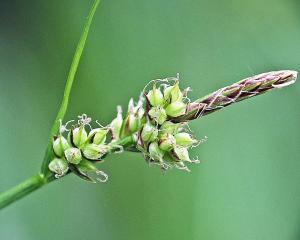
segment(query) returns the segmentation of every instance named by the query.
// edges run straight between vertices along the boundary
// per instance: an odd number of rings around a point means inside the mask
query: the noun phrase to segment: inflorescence
[[[53,138],[53,150],[55,157],[49,164],[49,169],[54,173],[56,178],[61,177],[71,171],[84,179],[92,181],[107,181],[107,174],[97,169],[95,163],[102,161],[107,154],[115,152],[122,152],[124,147],[120,142],[125,138],[131,137],[131,141],[125,150],[134,151],[138,151],[142,153],[149,164],[159,165],[163,171],[173,167],[183,170],[190,171],[185,163],[199,163],[199,159],[190,159],[188,150],[200,144],[204,140],[197,140],[193,137],[186,121],[178,123],[171,122],[173,119],[186,113],[187,104],[190,102],[187,96],[189,88],[181,91],[179,87],[179,76],[175,78],[170,78],[154,80],[147,85],[140,96],[138,103],[134,103],[133,99],[130,99],[126,116],[123,118],[122,109],[119,105],[117,108],[117,116],[108,126],[103,126],[97,121],[94,123],[98,126],[94,129],[91,124],[92,120],[85,114],[79,116],[76,123],[73,119],[65,124],[60,123],[60,131],[58,135]],[[147,90],[148,86],[152,89]]]
[[[266,73],[254,76],[220,89],[198,100],[191,102],[187,95],[190,90],[190,87],[182,91],[179,87],[179,76],[170,78],[153,80],[144,88],[137,103],[130,99],[126,116],[123,116],[121,107],[117,106],[117,116],[109,125],[103,126],[96,120],[93,128],[91,119],[85,114],[78,116],[77,122],[72,120],[64,124],[60,123],[60,130],[58,135],[53,137],[53,148],[54,158],[49,165],[50,170],[58,179],[71,171],[85,180],[105,182],[108,178],[107,174],[97,169],[95,163],[102,161],[107,154],[124,152],[122,150],[141,152],[147,163],[158,165],[164,171],[173,167],[183,170],[190,171],[186,163],[199,163],[198,159],[191,159],[189,155],[189,149],[197,146],[207,139],[198,140],[192,135],[188,125],[188,121],[196,119],[202,116],[220,109],[231,104],[266,92],[272,89],[284,87],[295,82],[297,75],[295,71],[284,70]]]

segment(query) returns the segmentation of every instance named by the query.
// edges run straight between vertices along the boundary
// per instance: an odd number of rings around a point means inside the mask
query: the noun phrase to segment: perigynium
[[[199,118],[239,101],[264,93],[273,89],[288,86],[296,81],[297,72],[288,70],[269,72],[247,78],[229,86],[220,89],[206,96],[195,101],[191,101],[188,97],[189,87],[181,91],[179,77],[151,80],[142,91],[137,104],[131,98],[125,115],[121,107],[117,106],[117,116],[108,125],[101,125],[97,120],[93,122],[86,114],[79,115],[76,121],[72,120],[62,123],[68,107],[71,90],[92,21],[94,14],[101,0],[94,0],[76,49],[70,68],[61,104],[51,130],[49,140],[40,171],[36,174],[12,188],[0,194],[0,209],[10,204],[49,183],[70,173],[74,173],[81,178],[93,182],[105,182],[108,178],[107,174],[97,168],[96,164],[102,161],[108,154],[132,151],[141,153],[148,164],[158,165],[163,171],[172,168],[189,171],[189,165],[193,163],[199,163],[198,157],[190,157],[189,150],[205,141],[205,139],[199,140],[193,135],[188,125],[189,121]]]

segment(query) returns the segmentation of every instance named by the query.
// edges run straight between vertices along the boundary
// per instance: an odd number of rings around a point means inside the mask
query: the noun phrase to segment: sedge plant
[[[123,112],[121,106],[117,106],[117,115],[109,124],[103,125],[97,121],[94,121],[84,113],[74,120],[64,121],[64,117],[67,110],[70,93],[74,79],[85,44],[93,17],[100,0],[95,0],[92,6],[73,58],[67,79],[63,98],[52,128],[49,141],[42,164],[40,172],[14,187],[0,194],[0,208],[7,206],[37,189],[53,181],[64,177],[69,174],[75,174],[82,179],[92,182],[106,182],[109,176],[97,167],[97,163],[103,161],[108,154],[119,153],[130,151],[141,153],[148,164],[159,166],[162,171],[174,168],[185,171],[189,171],[189,164],[199,163],[199,159],[190,158],[189,149],[198,146],[206,139],[198,140],[192,135],[188,125],[189,121],[195,120],[232,104],[264,93],[277,88],[281,88],[294,83],[297,77],[297,72],[289,70],[274,71],[252,76],[226,87],[220,89],[202,98],[192,101],[188,96],[189,88],[181,90],[179,76],[153,80],[149,82],[141,92],[137,102],[130,98],[127,110]]]

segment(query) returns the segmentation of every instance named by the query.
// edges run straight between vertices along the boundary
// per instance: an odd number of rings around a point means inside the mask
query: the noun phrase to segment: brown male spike
[[[296,81],[297,75],[297,71],[285,70],[280,71],[275,71],[264,73],[247,78],[240,81],[229,86],[220,89],[214,92],[187,105],[186,112],[185,114],[176,118],[172,119],[173,122],[180,122],[193,120],[223,108],[232,104],[264,93],[276,88],[281,88],[292,84]]]

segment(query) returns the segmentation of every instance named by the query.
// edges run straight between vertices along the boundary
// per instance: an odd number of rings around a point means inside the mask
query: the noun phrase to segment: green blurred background
[[[157,167],[147,167],[141,155],[133,153],[109,156],[101,166],[111,177],[107,184],[89,184],[72,175],[49,185],[1,211],[0,216],[0,239],[44,240],[51,239],[125,239],[170,239],[251,240],[255,239],[290,240],[300,239],[300,133],[299,82],[296,85],[243,102],[194,122],[190,125],[199,139],[208,135],[208,141],[192,152],[192,156],[198,155],[203,164],[192,166],[192,174],[174,170],[163,175]],[[300,52],[300,2],[296,0],[254,0],[250,1],[222,0],[154,0],[150,1],[132,0],[103,0],[96,13],[71,96],[67,119],[71,119],[84,112],[106,124],[115,116],[115,106],[120,103],[125,107],[131,96],[138,97],[139,92],[149,80],[174,75],[179,71],[183,87],[192,86],[191,98],[196,98],[248,76],[271,70],[290,69],[299,70]],[[1,147],[0,192],[16,184],[38,171],[46,146],[51,125],[61,100],[66,77],[75,48],[92,1],[88,0],[16,1],[0,0],[0,141]]]

